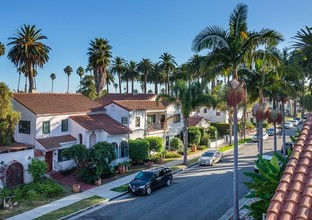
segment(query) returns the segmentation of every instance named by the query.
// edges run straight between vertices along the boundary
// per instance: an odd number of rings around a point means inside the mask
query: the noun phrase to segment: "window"
[[[49,134],[50,132],[50,121],[43,121],[43,126],[42,124],[43,131],[42,129],[43,134]]]
[[[216,116],[220,116],[220,114],[221,114],[219,110],[216,110]]]
[[[136,117],[135,120],[135,127],[140,127],[140,117]]]
[[[118,150],[118,145],[115,141],[114,143],[113,141],[112,146],[113,147],[115,151],[116,159],[120,158],[119,157]]]
[[[179,123],[181,119],[180,118],[180,114],[175,114],[174,117],[174,123]]]
[[[204,113],[207,113],[207,108],[204,108]]]
[[[62,132],[67,132],[68,130],[68,119],[64,119],[66,120],[62,120],[61,129]]]
[[[128,143],[126,141],[122,141],[120,145],[121,155],[120,154],[121,158],[124,157],[128,157]]]
[[[126,117],[122,117],[121,120],[122,124],[128,124],[128,118]]]
[[[30,121],[26,121],[20,120],[19,123],[19,133],[30,134]]]
[[[71,159],[67,157],[63,155],[62,156],[62,152],[66,149],[61,149],[59,150],[58,151],[58,162],[61,162],[70,160]]]
[[[148,124],[152,124],[156,123],[156,115],[148,115],[147,118],[147,122]]]

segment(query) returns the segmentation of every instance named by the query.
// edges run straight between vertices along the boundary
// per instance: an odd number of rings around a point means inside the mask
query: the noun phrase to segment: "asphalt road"
[[[194,166],[174,175],[174,180],[171,186],[161,188],[152,192],[150,196],[128,194],[98,207],[85,212],[83,214],[70,219],[86,219],[90,220],[94,219],[117,220],[157,220],[162,219],[171,220],[187,220],[191,219],[202,220],[215,220],[219,218],[233,206],[233,152],[228,152],[223,162],[218,163],[214,166]],[[249,180],[242,172],[253,172],[253,166],[257,153],[257,143],[250,143],[246,145],[239,147],[239,198],[243,198],[250,190],[242,183]],[[263,143],[265,154],[273,154],[273,136]],[[282,138],[278,138],[277,142],[278,150],[282,144]],[[296,129],[291,129],[286,132],[294,134]]]

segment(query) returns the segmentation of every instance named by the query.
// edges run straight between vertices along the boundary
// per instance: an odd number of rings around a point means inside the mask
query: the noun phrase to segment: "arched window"
[[[79,143],[80,144],[82,144],[82,134],[80,134],[78,135]]]
[[[96,142],[96,137],[95,133],[92,133],[89,138],[89,148],[91,148]]]
[[[20,185],[24,183],[23,170],[23,165],[19,163],[12,163],[8,168],[6,172],[6,186],[9,187]]]
[[[120,145],[121,155],[120,154],[121,158],[124,157],[128,157],[128,143],[126,141],[122,141]]]
[[[117,160],[119,157],[118,144],[115,142],[113,142],[112,145],[115,150],[116,158]]]

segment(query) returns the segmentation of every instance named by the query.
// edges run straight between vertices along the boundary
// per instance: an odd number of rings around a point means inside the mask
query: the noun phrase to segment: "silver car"
[[[213,166],[216,163],[220,161],[223,161],[224,157],[224,153],[216,150],[210,150],[208,151],[207,151],[203,154],[202,155],[198,160],[199,165],[209,165]]]

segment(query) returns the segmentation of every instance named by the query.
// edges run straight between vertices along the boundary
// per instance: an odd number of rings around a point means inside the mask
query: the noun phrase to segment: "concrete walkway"
[[[7,219],[12,220],[20,220],[33,219],[41,216],[51,212],[67,206],[89,197],[96,195],[110,200],[122,195],[126,193],[121,193],[112,191],[111,189],[127,184],[134,178],[137,173],[135,173],[124,177],[102,185],[93,188],[85,191],[68,196],[37,208],[28,211],[18,215],[17,215]],[[183,163],[183,158],[179,158],[179,159],[163,164],[163,166],[167,167],[171,167]],[[203,151],[199,151],[188,156],[188,161],[195,158],[200,157]],[[228,213],[227,217],[224,215],[222,219],[230,219],[232,213]],[[222,144],[218,145],[218,148],[228,145],[229,144]],[[215,149],[213,143],[211,145],[211,149]]]

